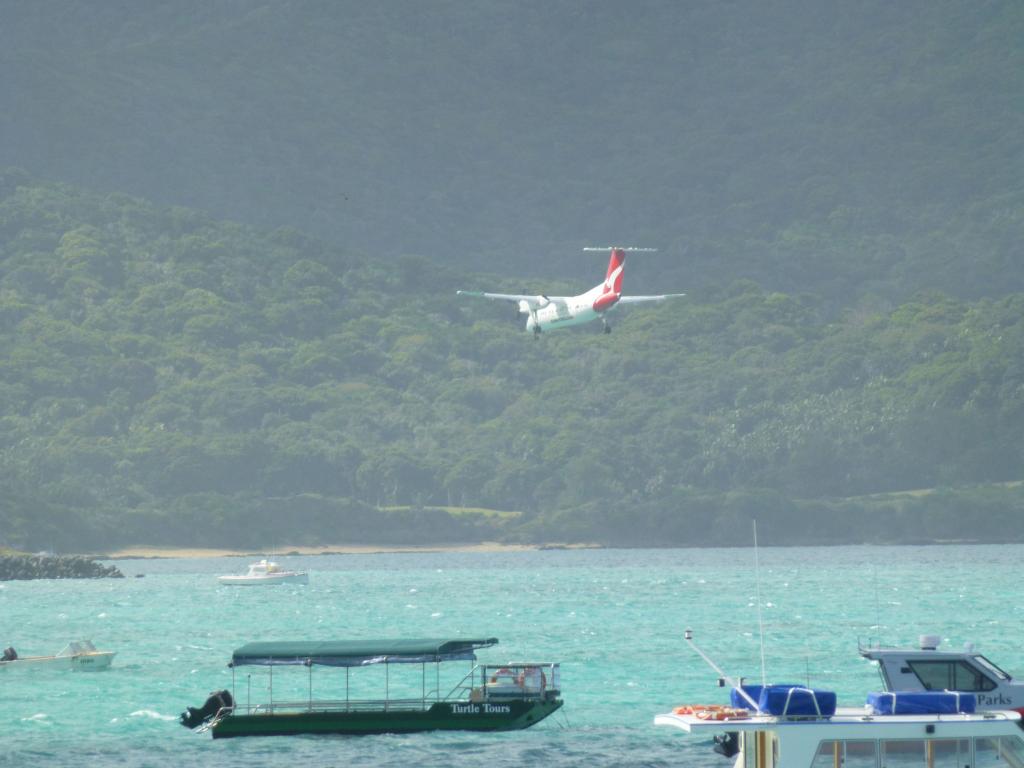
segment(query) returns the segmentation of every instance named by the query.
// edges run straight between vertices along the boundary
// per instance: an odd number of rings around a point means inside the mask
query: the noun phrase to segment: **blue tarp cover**
[[[817,716],[830,717],[836,712],[836,692],[808,688],[776,685],[768,685],[761,691],[758,703],[758,707],[761,712],[777,716]]]
[[[752,709],[751,703],[740,694],[738,688],[732,688],[730,691],[730,705],[737,708],[741,708]],[[762,691],[765,686],[758,684],[743,684],[740,688],[752,699],[755,704],[759,701]],[[798,684],[782,683],[774,683],[773,686],[789,688],[800,687]]]
[[[730,691],[730,706],[739,708],[751,709],[751,703],[740,694],[739,689],[734,687]],[[755,703],[758,701],[763,686],[754,684],[740,686]]]
[[[729,690],[729,705],[744,710],[748,710],[752,709],[751,702],[741,696],[737,687]],[[761,696],[761,691],[765,686],[752,683],[744,683],[738,687],[745,690],[747,695],[754,699],[755,706]],[[772,683],[773,686],[784,688],[798,688],[801,686],[796,683]]]
[[[928,691],[924,692],[887,692],[869,693],[866,703],[871,707],[874,714],[884,715],[895,714],[952,714],[963,713],[967,714],[975,712],[976,699],[974,694],[938,691]]]

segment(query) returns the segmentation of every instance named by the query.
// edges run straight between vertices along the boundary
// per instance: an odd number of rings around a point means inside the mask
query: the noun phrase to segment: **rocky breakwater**
[[[8,554],[0,556],[0,581],[11,580],[50,579],[113,578],[125,578],[122,572],[114,566],[106,565],[87,557],[75,555],[41,555]]]

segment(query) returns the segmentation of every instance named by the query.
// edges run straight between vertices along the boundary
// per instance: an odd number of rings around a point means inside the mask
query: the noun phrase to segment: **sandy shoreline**
[[[572,549],[595,548],[595,545],[579,544],[554,544],[540,545],[506,544],[495,542],[483,542],[474,544],[430,545],[416,546],[359,545],[311,546],[281,546],[270,550],[246,549],[186,548],[143,546],[128,547],[105,553],[90,553],[89,556],[101,559],[195,558],[230,557],[255,557],[282,558],[291,555],[368,554],[397,553],[475,552],[488,553],[533,551],[543,549]]]

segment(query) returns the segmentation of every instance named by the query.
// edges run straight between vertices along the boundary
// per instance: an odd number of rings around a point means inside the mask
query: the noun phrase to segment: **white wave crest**
[[[174,721],[178,719],[178,716],[165,715],[152,710],[140,710],[130,713],[129,717],[142,717],[164,721]]]

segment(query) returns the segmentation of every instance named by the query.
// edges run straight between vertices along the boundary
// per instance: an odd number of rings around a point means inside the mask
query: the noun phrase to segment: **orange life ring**
[[[513,677],[513,673],[512,670],[506,667],[503,667],[498,669],[490,679],[490,684],[496,684],[499,677]]]
[[[749,714],[748,710],[739,708],[729,707],[722,707],[714,710],[698,712],[694,715],[700,719],[720,721],[725,720],[747,718]]]
[[[678,707],[672,711],[678,715],[695,715],[699,712],[715,712],[726,709],[721,705],[685,705],[682,707]]]
[[[723,720],[745,718],[749,716],[748,710],[729,706],[719,705],[684,705],[674,708],[673,713],[679,715],[692,715],[703,720]]]

